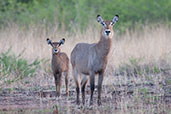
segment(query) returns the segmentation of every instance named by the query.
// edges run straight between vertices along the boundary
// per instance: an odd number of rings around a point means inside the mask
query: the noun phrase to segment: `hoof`
[[[78,100],[76,100],[76,104],[79,105],[80,105],[80,101]]]
[[[69,96],[69,92],[67,90],[66,95],[67,96]]]
[[[90,106],[93,105],[93,101],[90,101]]]
[[[98,105],[99,106],[103,105],[102,104],[100,100],[99,99],[97,103]]]
[[[58,91],[56,94],[56,97],[60,97],[61,95]]]
[[[84,107],[85,103],[85,102],[83,101],[82,103]]]

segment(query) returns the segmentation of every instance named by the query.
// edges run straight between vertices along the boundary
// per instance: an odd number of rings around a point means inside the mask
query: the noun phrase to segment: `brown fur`
[[[90,101],[90,105],[93,104],[93,100],[94,84],[94,77],[97,73],[99,75],[98,84],[98,105],[102,104],[101,103],[101,90],[104,73],[104,71],[105,71],[108,59],[108,55],[110,51],[111,47],[113,34],[114,34],[113,29],[113,25],[111,25],[111,21],[105,21],[103,22],[107,25],[103,28],[102,27],[100,39],[98,43],[91,44],[83,43],[78,43],[73,50],[71,54],[71,62],[73,70],[73,76],[76,84],[77,98],[77,104],[79,104],[80,85],[78,79],[79,78],[78,75],[82,75],[81,78],[81,85],[82,99],[83,105],[85,102],[85,87],[87,83],[88,79],[87,75],[89,75],[90,81],[91,92]],[[110,30],[110,34],[108,35],[104,34],[106,30]]]
[[[61,78],[63,72],[65,76],[66,94],[68,95],[68,79],[69,63],[69,59],[66,53],[62,52],[60,52],[60,49],[58,46],[59,43],[58,42],[54,42],[52,43],[54,47],[52,49],[52,58],[51,62],[53,74],[55,79],[56,93],[57,96],[60,96],[61,94],[60,90],[61,88],[62,83]],[[53,50],[55,49],[58,49],[59,51],[56,53],[55,54]]]

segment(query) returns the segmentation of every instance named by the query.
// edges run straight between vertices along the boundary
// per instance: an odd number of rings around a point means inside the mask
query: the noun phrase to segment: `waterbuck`
[[[55,79],[56,92],[56,96],[60,96],[61,92],[60,91],[62,83],[61,77],[63,72],[64,76],[65,74],[65,79],[66,91],[66,95],[68,95],[68,79],[69,63],[69,59],[66,53],[62,52],[61,52],[59,47],[63,44],[64,44],[65,40],[64,38],[58,42],[52,42],[48,37],[47,39],[47,43],[51,45],[52,47],[52,58],[51,62],[53,74]]]
[[[71,53],[71,60],[73,76],[76,86],[76,88],[77,96],[76,101],[78,105],[80,102],[79,98],[80,92],[80,85],[81,85],[82,99],[82,103],[85,104],[85,87],[88,81],[89,77],[90,79],[90,84],[91,92],[90,101],[90,105],[94,104],[93,103],[93,96],[95,85],[95,75],[97,74],[99,75],[98,80],[98,99],[97,104],[100,105],[101,105],[101,91],[104,73],[107,63],[108,59],[108,55],[110,51],[112,43],[112,39],[114,34],[113,27],[114,24],[118,21],[119,17],[118,15],[115,15],[113,19],[110,21],[103,21],[102,17],[99,15],[97,15],[97,21],[102,24],[103,27],[100,33],[100,40],[96,43],[91,44],[85,43],[79,43],[76,45]],[[79,82],[79,74],[81,79],[81,84]]]

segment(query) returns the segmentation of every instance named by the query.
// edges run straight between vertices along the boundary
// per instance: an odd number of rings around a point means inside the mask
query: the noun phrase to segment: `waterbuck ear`
[[[50,44],[52,43],[50,39],[48,37],[47,39],[47,43]]]
[[[48,37],[47,39],[47,43],[51,45],[53,48],[54,46],[52,42]]]
[[[97,21],[100,23],[104,26],[106,26],[106,25],[103,20],[101,16],[99,15],[97,15]]]
[[[59,41],[59,46],[65,43],[65,38],[64,38]]]
[[[115,15],[113,19],[112,20],[112,25],[114,25],[119,19],[119,15]]]

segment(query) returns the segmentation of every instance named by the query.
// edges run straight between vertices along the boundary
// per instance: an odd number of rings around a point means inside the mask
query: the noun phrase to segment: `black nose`
[[[111,31],[106,30],[108,31],[105,31],[108,36],[110,32]]]

